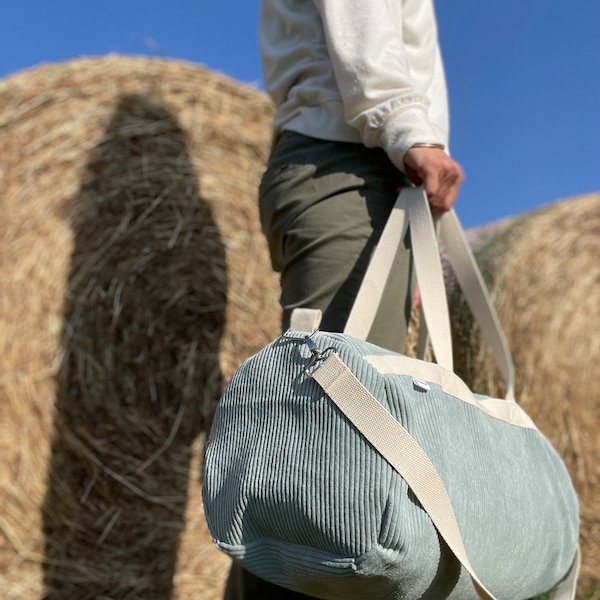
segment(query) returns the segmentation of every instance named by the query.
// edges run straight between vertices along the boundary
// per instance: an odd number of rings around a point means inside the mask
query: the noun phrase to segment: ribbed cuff
[[[403,110],[395,114],[393,119],[388,119],[383,128],[380,137],[380,144],[396,167],[405,173],[404,156],[411,147],[418,144],[433,144],[445,146],[445,142],[428,121],[426,112],[422,109],[412,108]]]

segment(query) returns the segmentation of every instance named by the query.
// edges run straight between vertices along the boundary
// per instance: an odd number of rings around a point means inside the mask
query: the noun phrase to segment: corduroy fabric
[[[241,366],[222,397],[207,446],[204,502],[209,527],[218,546],[261,578],[318,598],[351,600],[369,597],[409,599],[426,598],[478,598],[468,575],[441,541],[429,518],[403,480],[342,415],[318,385],[305,372],[311,353],[302,341],[280,338]],[[346,335],[317,333],[313,338],[319,349],[333,348],[358,379],[411,434],[433,462],[449,493],[472,565],[484,584],[500,599],[529,598],[552,588],[568,571],[576,551],[578,533],[577,500],[564,465],[547,440],[534,428],[515,425],[490,416],[476,405],[444,392],[438,384],[430,381],[428,390],[415,384],[413,372],[382,374],[364,357],[385,356],[390,352]]]

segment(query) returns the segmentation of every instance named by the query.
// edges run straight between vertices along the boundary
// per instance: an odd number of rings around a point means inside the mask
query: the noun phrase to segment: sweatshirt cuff
[[[401,172],[405,173],[403,157],[414,144],[431,143],[446,145],[447,141],[444,135],[437,131],[428,121],[426,110],[411,108],[402,111],[386,121],[383,127],[380,137],[380,145],[386,152],[391,161]]]

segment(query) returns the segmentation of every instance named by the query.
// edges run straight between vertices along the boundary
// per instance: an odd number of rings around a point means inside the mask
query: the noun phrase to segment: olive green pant
[[[323,311],[322,330],[339,332],[343,330],[372,253],[398,194],[397,189],[405,183],[404,175],[395,168],[381,149],[369,149],[360,144],[321,141],[294,133],[285,133],[275,146],[260,187],[259,203],[262,227],[268,241],[273,268],[281,274],[281,303],[284,310],[283,329],[287,328],[291,311],[297,307],[319,308]],[[409,282],[410,254],[406,251],[399,253],[393,276],[388,283],[382,306],[369,336],[369,341],[390,349],[402,351],[411,304]]]
[[[273,268],[281,274],[281,302],[283,309],[283,330],[288,328],[291,311],[298,307],[322,309],[323,317],[320,328],[325,331],[343,331],[368,263],[398,194],[398,188],[406,184],[405,176],[394,167],[383,150],[367,148],[360,144],[323,141],[286,131],[275,145],[261,183],[259,197],[261,223],[268,242]],[[398,253],[394,272],[387,283],[384,297],[369,336],[369,341],[395,351],[403,351],[412,301],[412,278],[409,248],[405,248]],[[310,597],[289,591],[260,580],[234,563],[225,594],[225,600],[299,600]]]

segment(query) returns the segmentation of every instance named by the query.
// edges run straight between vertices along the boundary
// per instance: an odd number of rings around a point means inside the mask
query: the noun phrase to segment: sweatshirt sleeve
[[[403,170],[403,156],[414,143],[433,142],[447,144],[447,105],[445,84],[437,37],[437,29],[433,6],[430,0],[314,0],[322,20],[328,51],[343,104],[346,121],[359,132],[362,142],[368,147],[381,146],[396,165]]]

